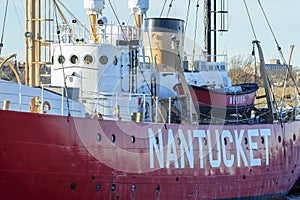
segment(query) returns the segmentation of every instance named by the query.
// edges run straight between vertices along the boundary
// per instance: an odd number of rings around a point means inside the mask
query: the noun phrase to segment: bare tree
[[[231,66],[229,70],[228,69],[228,74],[232,80],[232,83],[235,84],[249,82],[254,82],[255,70],[254,65],[251,65],[251,58],[250,56],[246,58],[244,56],[238,55],[239,56],[234,56],[231,60]]]

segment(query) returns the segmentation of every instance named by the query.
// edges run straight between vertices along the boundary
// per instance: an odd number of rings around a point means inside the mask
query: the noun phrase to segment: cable
[[[194,37],[193,48],[193,58],[192,60],[194,64],[195,51],[196,45],[197,30],[198,24],[198,19],[199,5],[199,0],[197,0],[196,10],[196,14],[195,27]],[[195,70],[194,68],[193,71]]]
[[[123,35],[123,39],[127,41],[128,40],[124,31],[118,17],[114,9],[113,5],[112,5],[110,0],[108,1],[114,14],[119,25],[121,29]]]
[[[69,118],[70,116],[71,116],[69,102],[67,87],[66,80],[65,72],[63,64],[65,63],[63,62],[61,62],[63,75],[64,85],[64,90],[66,94],[65,94],[67,106],[68,112],[68,116]],[[62,54],[61,40],[60,35],[59,26],[57,18],[58,18],[57,15],[57,9],[54,5],[54,11],[56,23],[57,33],[59,46],[60,52],[60,57]],[[55,0],[54,0],[54,4],[56,4]],[[69,121],[69,119],[68,117],[68,121]],[[62,93],[61,95],[63,95]]]
[[[55,0],[59,3],[60,3],[61,6],[70,14],[72,18],[76,20],[80,25],[82,27],[86,30],[84,31],[90,32],[90,30],[86,28],[86,26],[82,24],[78,18],[76,18],[76,17],[63,3],[59,0]]]
[[[160,18],[161,18],[166,5],[167,1],[168,0],[165,0],[165,1],[160,14]]]
[[[171,0],[171,3],[170,1],[168,12],[166,17],[168,17],[169,14],[172,7],[173,1],[175,0]]]
[[[243,0],[244,2],[245,7],[247,12],[248,17],[252,30],[255,40],[257,40],[257,38],[253,24],[249,11],[247,4],[245,0]]]
[[[188,8],[187,11],[185,25],[186,23],[185,32],[184,30],[185,34],[187,29],[188,24],[189,14],[190,10],[191,0],[189,0],[188,4]]]
[[[282,51],[281,47],[280,47],[275,35],[271,26],[264,10],[260,1],[261,0],[258,0],[258,2],[264,15],[266,21],[273,36],[273,38],[276,44],[280,55],[282,60],[283,60],[283,64],[285,65],[287,69],[290,74],[292,80],[295,86],[298,93],[299,95],[300,93],[295,80],[292,74],[292,71],[291,71],[289,66],[287,64],[283,54]]]
[[[5,27],[6,21],[7,12],[8,4],[8,0],[6,2],[6,4],[4,16],[3,26],[1,39],[0,46],[0,53],[1,55],[1,51],[3,46],[3,40]]]
[[[15,14],[16,13],[19,25],[20,28],[22,33],[24,33],[25,32],[22,25],[20,18],[19,13],[17,10],[17,8],[15,2],[16,1],[13,1],[13,5],[15,10]]]

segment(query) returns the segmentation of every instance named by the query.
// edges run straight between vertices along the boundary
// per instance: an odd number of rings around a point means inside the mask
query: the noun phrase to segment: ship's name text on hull
[[[221,166],[222,164],[229,168],[235,166],[239,167],[244,166],[254,166],[269,165],[269,136],[271,136],[271,129],[225,130],[184,130],[179,129],[175,132],[171,129],[163,133],[161,129],[158,129],[156,133],[150,127],[148,130],[149,137],[150,157],[150,168],[168,168],[172,167],[179,168],[202,168],[209,167],[217,168]]]

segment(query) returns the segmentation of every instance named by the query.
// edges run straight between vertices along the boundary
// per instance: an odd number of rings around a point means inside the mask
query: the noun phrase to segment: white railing
[[[102,45],[103,44],[107,44],[116,45],[116,41],[119,40],[133,40],[137,39],[137,31],[135,27],[134,26],[120,25],[122,26],[115,24],[106,24],[104,25],[98,26],[98,33],[96,33],[100,36]],[[64,43],[68,43],[87,42],[91,40],[92,36],[91,32],[86,32],[86,30],[90,30],[77,26],[72,26],[72,32],[69,31],[69,29],[66,24],[60,24],[59,26],[59,30],[60,42]],[[57,32],[55,33],[54,34],[54,42],[58,44],[58,36]],[[55,25],[54,30],[56,30],[56,26]]]
[[[92,118],[94,117],[112,120],[153,122],[159,123],[163,122],[172,123],[172,104],[173,98],[168,98],[168,101],[163,106],[157,97],[152,98],[151,94],[121,93],[111,93],[99,92],[83,91],[81,92],[84,97],[80,97],[76,100],[68,99],[69,103],[69,110],[72,117],[87,117]],[[53,115],[66,116],[68,115],[68,109],[65,95],[60,95],[65,93],[64,88],[56,88],[58,91],[51,91],[43,87],[39,88],[35,88],[11,82],[0,80],[0,108],[3,108],[5,101],[10,101],[9,110],[24,112],[31,112],[30,106],[33,98],[38,98],[38,113],[45,113]],[[43,106],[50,106],[49,110]]]
[[[5,81],[0,81],[0,105],[2,109],[4,101],[9,101],[9,110],[24,112],[30,112],[30,107],[32,99],[36,97],[39,101],[39,108],[40,113],[46,113],[56,115],[62,115],[66,116],[68,112],[67,104],[65,97],[61,95],[48,90],[43,87],[39,88],[35,88],[11,82]],[[82,111],[81,107],[79,103],[69,99],[70,105],[70,112],[73,114],[71,115],[80,117],[82,115]],[[46,101],[50,106],[50,110],[45,110],[44,106]],[[64,89],[62,87],[61,91]]]

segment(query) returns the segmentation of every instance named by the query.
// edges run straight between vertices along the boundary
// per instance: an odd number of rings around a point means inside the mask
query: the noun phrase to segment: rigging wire
[[[246,0],[243,0],[245,7],[248,17],[249,21],[252,31],[253,35],[256,41],[257,39],[258,41],[257,37],[254,27],[253,23],[249,10],[248,6],[246,2]],[[252,55],[254,58],[254,69],[255,73],[254,78],[254,82],[257,83],[257,62],[255,54],[255,44],[253,43]]]
[[[14,0],[13,2],[13,5],[15,10],[15,14],[16,13],[19,25],[20,28],[22,33],[24,33],[25,32],[22,25],[20,18],[19,13],[17,10],[16,4]],[[23,13],[25,13],[24,11]]]
[[[160,19],[161,18],[166,5],[167,1],[168,0],[165,0],[165,1],[162,8],[160,15]]]
[[[72,18],[76,20],[80,25],[81,26],[86,30],[84,31],[90,32],[90,30],[86,28],[86,26],[82,24],[78,18],[76,18],[76,17],[63,3],[59,0],[55,0],[59,3],[60,3],[61,6],[70,14]]]
[[[186,20],[185,23],[186,21],[185,25],[186,23],[185,32],[184,30],[185,34],[188,26],[189,15],[191,3],[191,0],[189,0],[188,5],[188,7],[186,16]]]
[[[298,93],[299,94],[300,94],[299,89],[297,86],[296,82],[292,74],[292,72],[290,68],[287,64],[283,54],[282,51],[282,50],[275,35],[273,30],[270,24],[265,12],[261,3],[260,0],[258,0],[258,2],[262,11],[266,21],[273,36],[273,38],[276,44],[280,55],[282,60],[283,60],[283,63],[286,67],[289,73],[291,78]]]
[[[247,12],[248,18],[251,26],[252,32],[254,36],[255,40],[257,40],[257,38],[253,23],[251,18],[247,3],[246,4],[246,0],[243,0],[244,2],[245,7]]]
[[[117,21],[121,29],[123,36],[124,41],[125,40],[128,40],[125,33],[123,28],[116,13],[114,8],[110,0],[108,1],[112,10],[114,15],[115,15]]]
[[[255,31],[251,18],[248,7],[245,0],[244,1],[244,2],[247,12],[249,20],[250,23],[252,28],[253,34],[254,35],[256,42],[257,40],[258,42],[257,37],[255,33]],[[270,91],[272,96],[274,100],[276,99],[275,96],[274,92],[271,86],[271,82],[268,76],[267,77],[267,81],[270,88]],[[272,102],[275,104],[275,108],[278,114],[279,110],[278,105],[276,101]],[[253,41],[253,49],[252,54],[255,58],[255,45]],[[256,57],[255,59],[255,72],[256,70]],[[256,74],[255,75],[256,77]]]
[[[173,1],[175,0],[171,0],[171,2],[170,2],[168,11],[166,17],[168,17],[171,9],[173,5]]]
[[[5,28],[7,14],[8,4],[8,0],[6,1],[6,5],[5,10],[3,23],[2,34],[0,44],[0,55],[1,53],[1,52],[3,45],[4,32]]]
[[[195,53],[196,43],[197,33],[198,25],[199,5],[199,0],[197,0],[196,10],[196,14],[195,27],[194,37],[193,44],[193,56],[192,60],[194,64]]]
[[[70,117],[71,116],[70,111],[69,101],[67,88],[65,72],[64,66],[64,62],[61,62],[63,75],[64,84],[64,88],[66,100],[68,112],[68,117]],[[54,12],[56,25],[58,41],[59,45],[60,55],[62,55],[61,39],[60,35],[59,24],[57,18],[58,20],[57,13],[57,9],[55,5],[54,8]],[[54,0],[54,4],[56,3],[55,0]]]
[[[258,0],[258,2],[259,4],[265,19],[270,30],[274,40],[276,44],[281,57],[283,59],[284,63],[286,63],[285,59],[281,50],[281,48],[279,44],[272,28],[268,19],[264,10],[260,1],[261,0]]]

